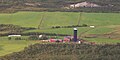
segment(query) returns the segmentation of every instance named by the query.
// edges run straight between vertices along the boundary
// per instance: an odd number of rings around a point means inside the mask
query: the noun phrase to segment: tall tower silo
[[[77,28],[74,28],[74,42],[77,42]]]

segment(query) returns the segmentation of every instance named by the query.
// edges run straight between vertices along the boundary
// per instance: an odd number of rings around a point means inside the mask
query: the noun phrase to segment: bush
[[[51,28],[62,28],[59,26],[54,26]]]
[[[38,40],[40,38],[36,35],[32,35],[27,39],[32,40]]]
[[[8,40],[11,40],[11,37],[8,37]]]
[[[21,37],[16,37],[15,40],[22,40]]]
[[[44,35],[40,38],[38,39],[40,40],[47,40],[49,38],[45,35]]]
[[[82,27],[87,27],[89,25],[85,24],[82,24]]]
[[[65,26],[54,26],[51,28],[69,28],[80,27],[87,27],[89,25],[85,24],[81,24],[83,25],[77,25]]]

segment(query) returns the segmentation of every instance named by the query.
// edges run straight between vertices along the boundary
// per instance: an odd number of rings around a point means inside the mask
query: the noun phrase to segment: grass
[[[96,42],[98,44],[113,44],[120,43],[120,40],[109,39],[105,38],[86,38],[86,40],[92,42]]]
[[[102,27],[98,27],[93,30],[87,32],[87,34],[106,34],[110,32],[116,30],[114,28]]]
[[[81,22],[85,23],[99,26],[103,26],[114,25],[119,25],[120,23],[119,24],[120,19],[119,21],[120,15],[119,13],[85,13],[83,16],[83,21]]]
[[[41,19],[42,15],[44,15],[44,20],[43,18],[44,21],[43,22],[44,24],[43,25],[47,27],[55,25],[63,25],[61,24],[66,25],[70,24],[66,22],[70,21],[68,20],[73,20],[78,17],[75,17],[74,15],[76,15],[76,13],[66,13],[54,12],[56,13],[52,12],[54,13],[49,12],[43,13],[45,12],[17,12],[19,13],[11,14],[0,14],[0,23],[8,24],[12,24],[28,27],[38,27],[39,23]],[[65,24],[61,22],[65,22],[67,23]],[[67,18],[70,17],[72,18]],[[74,17],[71,17],[73,16],[74,16]]]
[[[12,24],[28,27],[38,27],[40,21],[42,16],[44,15],[43,22],[42,26],[47,27],[60,25],[61,26],[72,25],[77,24],[78,20],[79,13],[71,12],[17,12],[19,13],[9,14],[0,14],[0,24]],[[84,24],[82,23],[86,24],[98,26],[114,25],[118,25],[120,24],[119,21],[120,23],[119,17],[120,19],[120,14],[118,13],[83,13],[82,16],[81,24]]]
[[[36,43],[39,43],[37,41],[33,41],[19,40],[0,40],[0,56],[1,56],[15,52],[21,51],[22,50],[29,45]]]
[[[39,24],[42,17],[42,15],[43,17],[44,15],[43,20],[41,27],[44,28],[51,28],[53,26],[61,26],[76,25],[78,21],[78,19],[79,13],[73,12],[17,12],[19,13],[9,14],[0,14],[0,24],[10,24],[19,25],[25,27],[33,27],[37,28]],[[88,33],[95,34],[106,33],[113,30],[111,29],[113,28],[108,27],[104,27],[106,26],[115,25],[113,26],[120,25],[119,21],[120,22],[119,18],[120,20],[120,14],[118,13],[82,13],[82,21],[81,19],[80,24],[85,24],[92,25],[96,26],[96,29],[93,30]],[[72,34],[72,29],[46,29],[42,30],[32,30],[32,31],[45,32],[57,33],[68,34]],[[85,30],[84,28],[77,28],[81,30],[78,30],[81,32]],[[31,32],[31,31],[27,31],[30,32]]]
[[[73,33],[73,28],[61,28],[57,29],[49,29],[37,30],[32,30],[24,32],[24,33],[31,32],[39,32],[52,33],[63,34],[67,34],[72,35]],[[80,34],[85,31],[91,28],[83,27],[82,28],[78,28],[78,33]]]

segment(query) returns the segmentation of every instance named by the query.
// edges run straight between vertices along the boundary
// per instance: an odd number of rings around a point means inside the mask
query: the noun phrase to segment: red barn
[[[50,39],[49,42],[62,42],[62,39]]]
[[[70,42],[70,39],[72,38],[68,37],[64,37],[64,42]]]

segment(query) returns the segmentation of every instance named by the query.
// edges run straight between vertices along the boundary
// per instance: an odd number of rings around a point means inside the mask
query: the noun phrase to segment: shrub
[[[49,38],[45,35],[44,35],[40,38],[38,39],[40,40],[47,40]]]
[[[82,24],[82,27],[87,27],[89,25],[85,24]]]
[[[21,37],[16,37],[15,40],[22,40]]]
[[[36,35],[32,35],[27,39],[32,40],[38,40],[40,38]]]
[[[8,37],[8,40],[11,40],[11,37]]]

